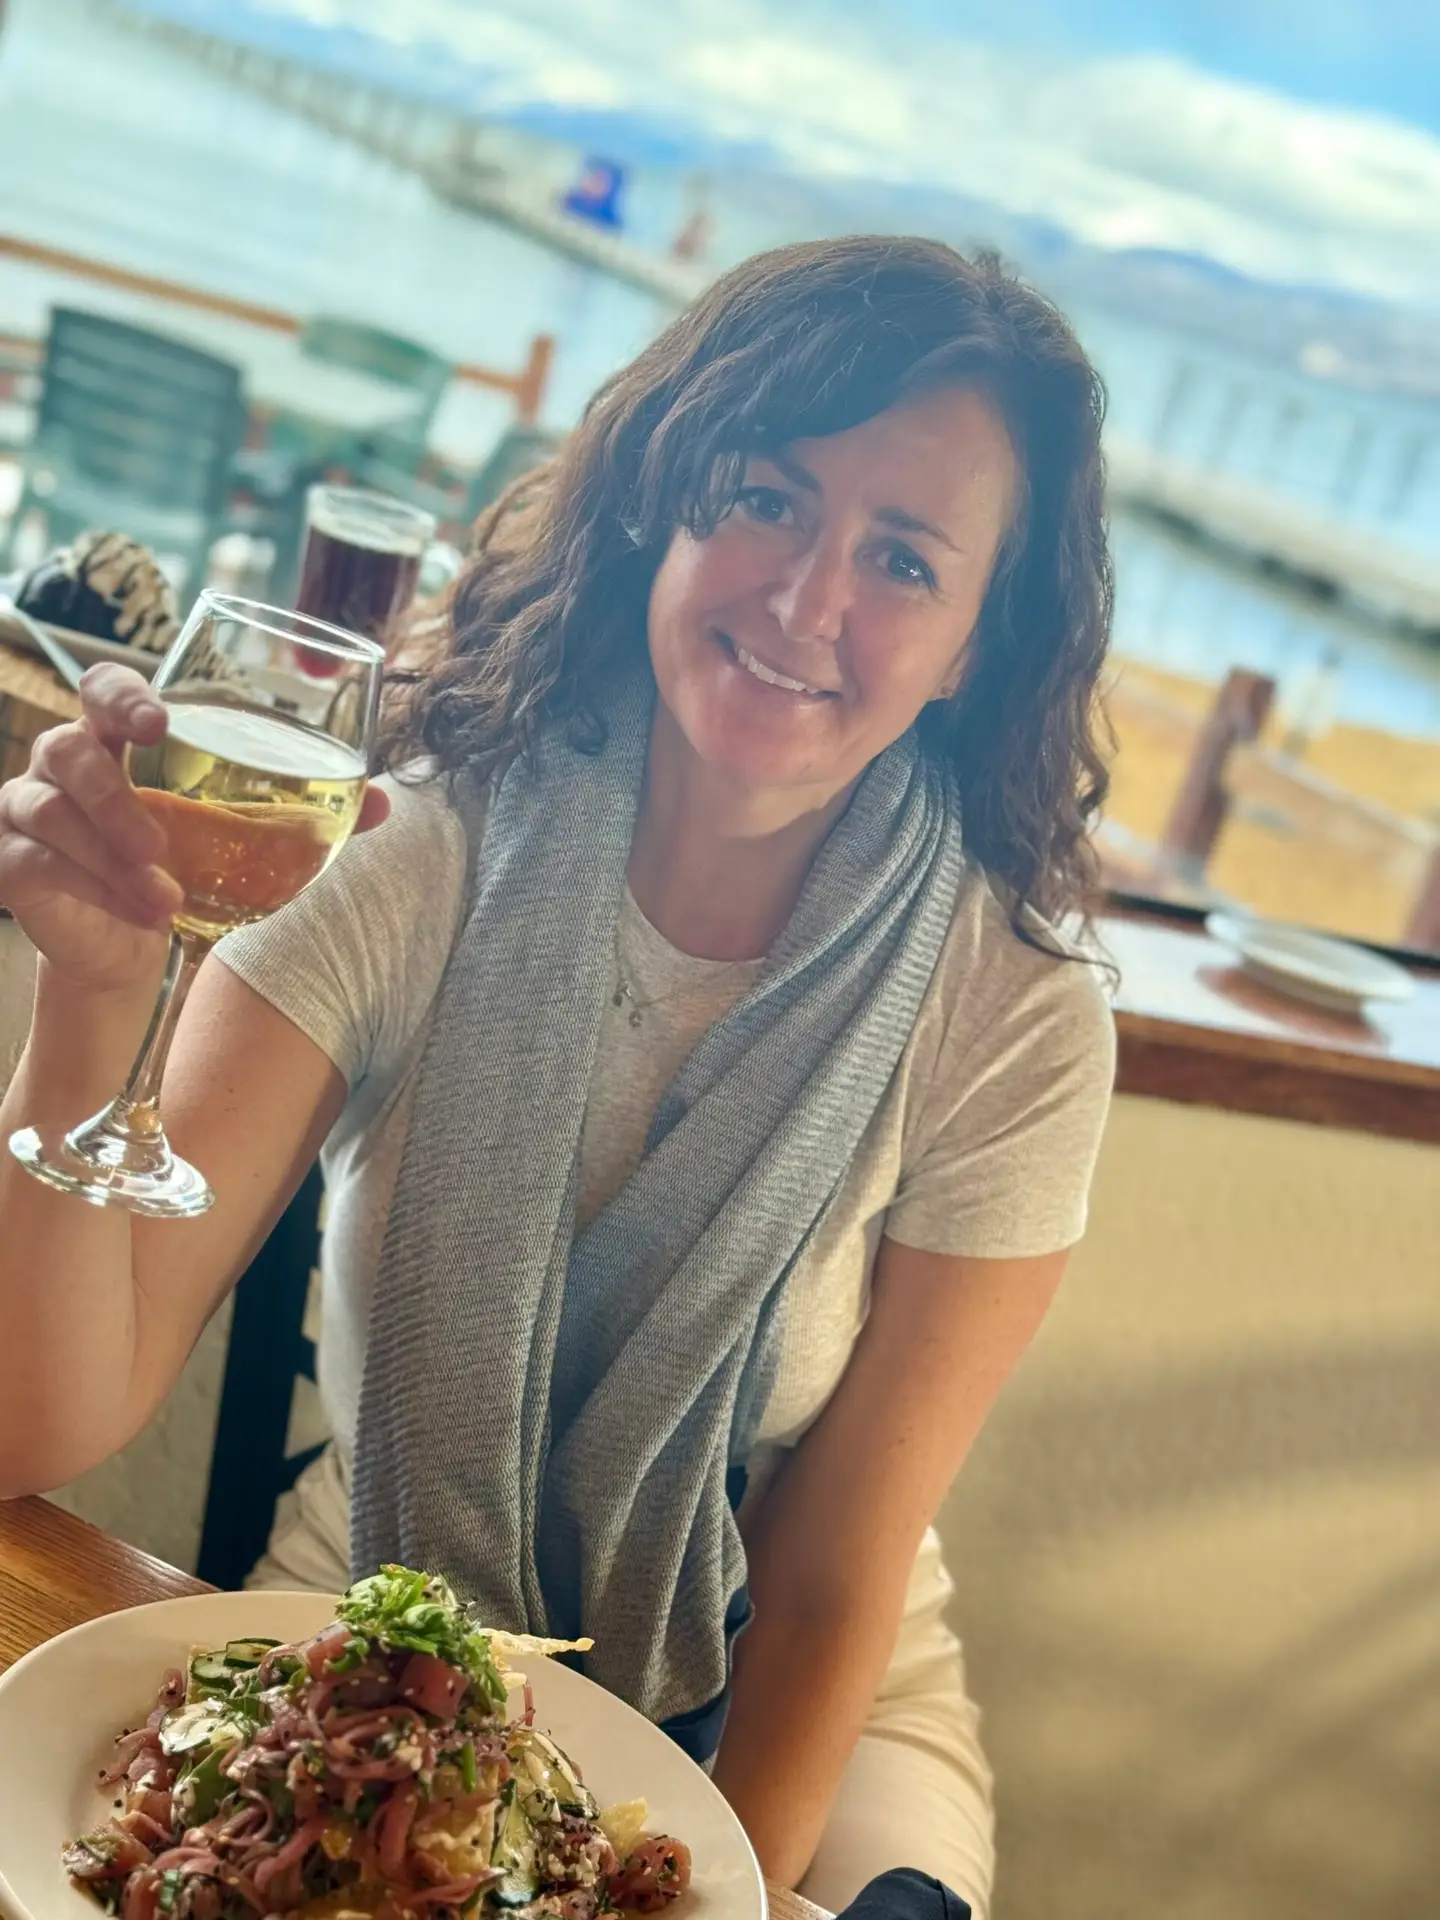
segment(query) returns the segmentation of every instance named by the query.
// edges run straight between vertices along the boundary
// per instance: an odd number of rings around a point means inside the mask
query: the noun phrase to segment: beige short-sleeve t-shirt
[[[779,1371],[752,1467],[761,1479],[817,1416],[838,1383],[865,1318],[874,1259],[882,1234],[908,1246],[957,1255],[1022,1258],[1060,1250],[1079,1240],[1113,1073],[1113,1021],[1091,967],[1038,952],[1018,939],[981,872],[965,874],[950,932],[902,1061],[868,1128],[839,1196],[791,1279]],[[370,1304],[430,1013],[460,919],[466,887],[466,835],[441,785],[389,786],[393,812],[384,826],[357,839],[285,914],[231,936],[216,949],[222,961],[313,1040],[343,1074],[350,1095],[323,1153],[330,1209],[322,1251],[323,1317],[318,1369],[321,1397],[344,1462],[353,1450]],[[699,961],[672,948],[627,899],[617,935],[617,972],[622,966],[632,997],[605,1010],[582,1142],[581,1215],[597,1211],[637,1165],[658,1098],[703,1031],[744,993],[760,963]],[[464,1173],[464,1141],[456,1141],[457,1178]]]

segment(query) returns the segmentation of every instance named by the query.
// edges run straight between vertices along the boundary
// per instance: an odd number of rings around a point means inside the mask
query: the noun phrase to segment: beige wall
[[[1102,1161],[1089,1235],[1044,1334],[1009,1390],[952,1497],[944,1520],[961,1628],[1000,1786],[1002,1920],[1416,1920],[1440,1913],[1440,1154],[1414,1145],[1135,1099],[1118,1100]]]

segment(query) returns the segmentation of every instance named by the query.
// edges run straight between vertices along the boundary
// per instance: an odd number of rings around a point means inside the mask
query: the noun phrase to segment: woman
[[[385,1556],[441,1565],[503,1623],[596,1637],[589,1667],[709,1760],[771,1875],[837,1907],[886,1865],[923,1866],[986,1911],[992,1860],[989,1780],[944,1608],[950,1589],[929,1524],[1000,1386],[1037,1329],[1079,1234],[1112,1072],[1111,1024],[1097,983],[1054,932],[1086,882],[1085,825],[1104,788],[1091,722],[1109,615],[1096,379],[1061,317],[997,266],[922,241],[855,239],[783,249],[730,273],[600,393],[559,460],[491,522],[455,595],[446,659],[409,689],[359,839],[291,910],[223,943],[187,1006],[164,1093],[171,1139],[210,1174],[219,1201],[200,1221],[160,1225],[68,1203],[6,1164],[0,1172],[0,1494],[56,1485],[118,1448],[144,1423],[322,1144],[330,1189],[321,1383],[337,1440],[300,1489],[260,1577],[329,1587]],[[0,793],[0,890],[44,955],[31,1039],[3,1120],[75,1119],[117,1083],[145,1023],[176,891],[114,756],[163,728],[164,713],[133,676],[103,668],[88,679],[85,718],[39,742],[30,773]]]

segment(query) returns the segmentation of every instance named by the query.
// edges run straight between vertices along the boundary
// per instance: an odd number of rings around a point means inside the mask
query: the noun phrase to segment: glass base
[[[163,1137],[139,1143],[113,1127],[113,1108],[106,1113],[67,1134],[55,1129],[26,1128],[10,1136],[10,1152],[33,1176],[52,1187],[98,1206],[117,1206],[152,1218],[185,1218],[206,1212],[216,1197],[202,1173],[172,1153]]]

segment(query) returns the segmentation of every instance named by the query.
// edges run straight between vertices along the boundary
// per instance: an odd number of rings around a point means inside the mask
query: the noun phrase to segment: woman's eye
[[[738,503],[751,518],[768,525],[784,525],[791,513],[791,504],[787,496],[777,489],[758,485],[743,488],[738,497]]]
[[[903,545],[889,547],[884,558],[884,566],[888,576],[904,584],[932,588],[935,584],[935,575],[929,565],[911,549]]]

